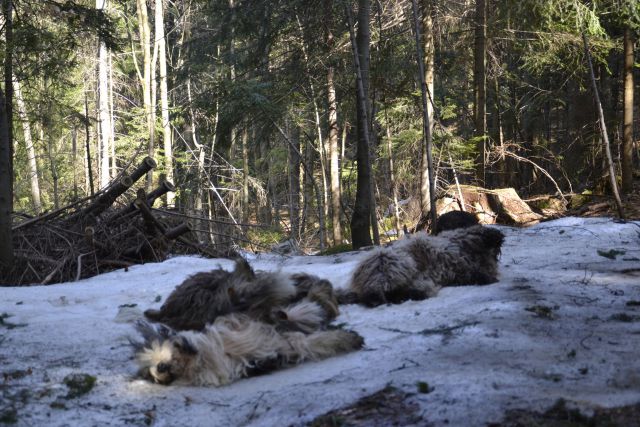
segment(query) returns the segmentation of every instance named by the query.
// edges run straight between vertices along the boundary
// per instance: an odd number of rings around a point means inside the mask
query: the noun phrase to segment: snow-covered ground
[[[0,288],[0,420],[26,426],[144,425],[175,426],[303,425],[323,413],[351,404],[390,385],[408,393],[421,425],[473,426],[500,421],[506,410],[517,408],[543,410],[562,397],[585,411],[601,406],[610,407],[640,402],[640,223],[619,223],[607,218],[566,218],[523,229],[500,227],[507,236],[502,253],[500,282],[487,286],[446,287],[433,299],[371,309],[353,305],[343,306],[337,321],[365,336],[366,347],[361,351],[240,381],[220,389],[154,385],[134,377],[136,369],[128,337],[136,337],[131,322],[145,309],[156,306],[190,274],[220,266],[231,268],[231,261],[183,257],[116,271],[76,283],[28,287]],[[332,256],[316,257],[247,256],[256,269],[309,272],[331,280],[338,287],[346,286],[353,268],[366,252],[352,252]],[[81,397],[69,398],[64,378],[73,373],[95,376],[95,387]],[[417,382],[428,382],[430,393],[420,393]]]

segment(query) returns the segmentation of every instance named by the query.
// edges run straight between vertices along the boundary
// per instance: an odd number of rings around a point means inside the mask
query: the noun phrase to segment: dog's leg
[[[281,353],[285,361],[299,363],[305,360],[320,360],[340,354],[346,353],[360,349],[364,344],[364,339],[357,333],[340,329],[334,330],[320,331],[307,335],[295,332],[283,334],[288,344],[285,348],[281,349]]]

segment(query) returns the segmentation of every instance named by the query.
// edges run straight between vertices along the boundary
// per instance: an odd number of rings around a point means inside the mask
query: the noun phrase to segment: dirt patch
[[[592,416],[583,415],[579,410],[568,408],[566,401],[559,399],[547,412],[541,413],[525,410],[515,410],[507,412],[503,421],[499,423],[490,424],[489,427],[610,427],[615,427],[619,426],[632,427],[640,427],[640,403],[616,408],[605,408],[597,409]]]
[[[410,402],[411,395],[391,386],[387,387],[369,396],[364,397],[353,404],[320,416],[307,425],[311,427],[339,427],[378,426],[401,426],[424,423],[423,418],[418,414],[419,408],[418,404]]]

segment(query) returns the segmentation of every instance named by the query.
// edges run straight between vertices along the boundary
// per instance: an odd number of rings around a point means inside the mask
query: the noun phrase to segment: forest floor
[[[136,377],[136,367],[129,341],[136,334],[131,324],[145,309],[159,306],[169,293],[190,274],[222,266],[231,269],[232,261],[185,256],[115,271],[77,282],[45,286],[0,288],[0,424],[23,426],[191,425],[268,426],[388,426],[640,426],[640,222],[621,222],[615,219],[566,217],[525,228],[496,226],[506,234],[500,264],[500,280],[493,285],[448,287],[431,299],[371,308],[345,304],[336,322],[363,335],[366,345],[362,351],[286,369],[217,388],[155,385]],[[331,280],[336,287],[345,287],[354,268],[368,252],[363,251],[324,256],[245,255],[257,269],[312,273]]]

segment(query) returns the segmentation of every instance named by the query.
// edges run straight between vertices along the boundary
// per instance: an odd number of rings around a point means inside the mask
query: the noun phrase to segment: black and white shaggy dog
[[[354,272],[348,291],[340,294],[338,299],[343,303],[361,303],[372,306],[388,303],[398,303],[411,299],[418,300],[435,296],[441,287],[458,285],[487,284],[497,281],[498,271],[497,263],[504,237],[498,229],[476,225],[470,227],[444,231],[436,236],[430,236],[425,233],[418,233],[389,247],[376,250],[360,262]]]
[[[285,275],[281,273],[267,272],[254,272],[246,260],[238,258],[233,272],[220,268],[207,272],[201,272],[189,277],[172,292],[159,310],[149,309],[144,314],[150,320],[163,323],[176,330],[201,330],[221,316],[233,313],[243,313],[255,320],[279,325],[282,329],[308,332],[321,328],[337,317],[339,313],[337,300],[330,282],[308,274]]]
[[[232,313],[217,318],[213,323],[206,326],[203,331],[186,331],[176,332],[163,325],[153,325],[141,320],[136,326],[144,338],[144,343],[133,343],[137,350],[137,359],[142,376],[160,384],[177,384],[201,386],[222,386],[238,379],[269,370],[301,363],[308,360],[319,360],[360,349],[365,341],[357,333],[340,329],[313,332],[308,334],[301,332],[281,332],[274,325],[255,320],[246,314]]]

